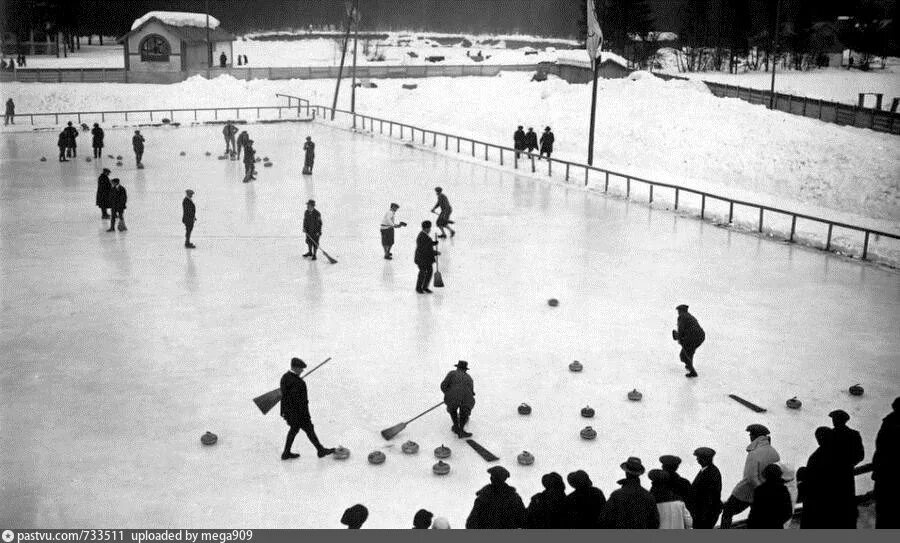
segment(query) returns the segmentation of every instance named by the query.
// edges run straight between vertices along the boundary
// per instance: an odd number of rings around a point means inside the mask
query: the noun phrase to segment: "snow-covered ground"
[[[0,270],[2,282],[0,405],[0,525],[72,528],[84,526],[338,528],[341,511],[359,501],[371,510],[366,528],[407,528],[421,506],[462,527],[489,465],[449,432],[450,420],[441,409],[415,422],[390,443],[378,433],[440,401],[439,381],[458,359],[469,360],[478,401],[469,427],[512,473],[510,482],[528,502],[545,472],[584,469],[607,495],[615,489],[625,457],[637,455],[652,469],[661,454],[679,454],[684,477],[697,473],[691,453],[698,445],[716,448],[726,496],[742,473],[749,423],[766,423],[784,462],[800,467],[815,447],[813,432],[836,407],[849,412],[871,458],[875,434],[900,381],[900,338],[896,333],[900,275],[821,252],[769,242],[673,214],[514,173],[318,123],[248,126],[260,154],[274,160],[252,184],[241,184],[242,165],[202,155],[223,148],[220,127],[146,128],[145,170],[133,168],[128,129],[108,126],[105,152],[126,155],[125,167],[79,159],[62,165],[53,159],[55,138],[45,132],[0,133]],[[334,358],[309,379],[312,416],[323,442],[351,449],[349,460],[317,459],[303,435],[296,440],[297,461],[279,461],[286,427],[275,411],[263,417],[249,399],[275,387],[292,355],[314,362]],[[415,224],[431,216],[435,185],[443,186],[454,207],[457,236],[441,244],[440,268],[447,286],[429,297],[413,293]],[[688,303],[708,334],[696,358],[700,379],[685,380],[670,333],[678,303]],[[93,198],[100,167],[110,166],[129,191],[126,233],[107,233]],[[304,261],[300,229],[302,203],[316,198],[324,219],[323,245],[340,263]],[[411,228],[398,230],[393,261],[384,261],[376,225],[392,200]],[[196,251],[182,249],[181,200],[187,187],[197,190]],[[307,134],[317,142],[315,175],[302,177],[299,144]],[[432,475],[433,449],[443,443],[452,448],[450,475]],[[726,397],[736,393],[770,409],[758,415]],[[409,438],[422,446],[418,456],[402,455],[400,445]],[[385,465],[369,466],[365,456],[375,449],[387,454]],[[202,447],[198,437],[209,429],[220,436],[215,447]],[[537,456],[534,466],[519,466],[514,458],[524,449]],[[586,424],[599,431],[595,442],[578,438]],[[847,395],[847,386],[860,382],[867,392],[861,398]],[[535,408],[528,418],[515,413],[520,401]],[[632,387],[645,394],[639,404],[625,399]],[[783,406],[794,395],[804,402],[797,412]],[[578,414],[588,403],[598,414],[589,421]],[[586,369],[577,375],[566,368],[576,358]],[[872,489],[869,477],[859,477],[858,491]]]

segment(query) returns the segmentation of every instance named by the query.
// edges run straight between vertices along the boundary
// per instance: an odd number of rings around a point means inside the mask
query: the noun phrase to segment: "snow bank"
[[[207,27],[207,15],[202,13],[163,11],[152,11],[135,20],[130,29],[135,30],[147,21],[155,17],[165,24],[173,26],[186,26]],[[208,16],[209,28],[218,28],[220,24],[219,20],[212,16]]]

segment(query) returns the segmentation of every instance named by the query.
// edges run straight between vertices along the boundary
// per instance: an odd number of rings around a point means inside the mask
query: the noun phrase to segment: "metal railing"
[[[656,189],[666,189],[674,192],[674,209],[678,211],[682,194],[690,194],[700,198],[700,220],[706,220],[708,203],[721,202],[728,205],[728,224],[732,224],[737,206],[758,210],[758,220],[755,230],[764,233],[765,213],[782,215],[791,219],[790,232],[785,241],[796,242],[798,218],[827,226],[827,237],[823,250],[833,251],[834,228],[862,233],[863,239],[860,260],[868,260],[871,239],[887,238],[900,241],[900,235],[805,214],[747,201],[730,198],[712,193],[668,183],[654,181],[626,173],[555,158],[543,159],[531,153],[475,139],[422,128],[413,125],[339,109],[334,112],[352,117],[352,127],[373,132],[377,129],[378,133],[392,137],[396,134],[404,141],[408,134],[410,141],[416,142],[418,133],[424,146],[430,138],[431,147],[438,147],[439,140],[443,140],[445,152],[452,149],[451,142],[455,142],[456,153],[463,152],[463,147],[473,157],[483,152],[485,161],[490,160],[492,151],[501,166],[511,161],[514,169],[519,169],[520,157],[534,174],[537,170],[537,162],[546,162],[547,176],[552,176],[555,168],[564,169],[564,177],[567,182],[577,177],[583,178],[584,186],[588,185],[591,175],[598,176],[603,180],[603,192],[608,194],[611,177],[625,179],[625,197],[631,199],[632,183],[645,184],[649,189],[649,203],[653,203]],[[331,113],[332,107],[311,104],[307,101],[304,106],[308,115],[311,111],[323,117]],[[278,95],[289,99],[304,100],[296,96]]]
[[[67,112],[41,113],[15,113],[15,119],[28,118],[32,126],[40,126],[35,120],[54,118],[52,124],[58,125],[61,117],[64,121],[75,119],[80,124],[84,120],[96,121],[99,117],[100,123],[120,118],[125,122],[133,122],[140,121],[139,117],[149,117],[149,122],[161,122],[164,118],[173,123],[186,120],[199,122],[205,120],[237,120],[254,118],[263,119],[263,112],[270,112],[279,119],[284,118],[285,112],[289,114],[294,113],[299,117],[301,110],[299,105],[295,107],[289,104],[288,106],[251,106],[229,107],[193,108],[169,108]],[[201,114],[211,114],[212,119],[203,119]],[[186,117],[180,114],[188,114]]]

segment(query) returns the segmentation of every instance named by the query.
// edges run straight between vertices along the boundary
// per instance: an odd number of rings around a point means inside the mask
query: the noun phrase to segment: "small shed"
[[[220,67],[222,55],[225,56],[225,67],[232,67],[232,46],[236,36],[220,28],[220,22],[212,16],[208,17],[207,29],[207,14],[163,11],[152,11],[135,20],[129,32],[116,41],[124,44],[125,70],[133,72],[182,72],[193,69],[202,69]],[[209,67],[207,43],[211,44],[213,64]]]
[[[550,71],[570,83],[584,83],[592,81],[591,64],[585,50],[575,50],[559,51],[555,70]],[[628,62],[621,56],[611,52],[603,51],[599,60],[598,77],[607,79],[622,78],[628,77],[632,70],[628,69]]]

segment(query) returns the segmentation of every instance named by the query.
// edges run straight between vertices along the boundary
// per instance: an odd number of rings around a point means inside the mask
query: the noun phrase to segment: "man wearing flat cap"
[[[730,497],[724,505],[720,527],[725,530],[731,527],[733,516],[747,509],[752,505],[754,492],[764,481],[762,474],[766,467],[780,461],[780,457],[777,451],[771,446],[770,431],[762,424],[751,424],[746,429],[752,442],[745,448],[748,452],[745,463],[742,480],[735,486]]]
[[[601,513],[600,520],[600,528],[609,529],[658,529],[660,525],[660,516],[655,500],[649,491],[640,485],[640,476],[646,471],[640,459],[636,457],[630,457],[620,465],[625,473],[625,478],[616,482],[622,486],[611,493]]]
[[[499,465],[491,467],[487,471],[490,475],[490,483],[478,491],[471,511],[466,521],[465,529],[517,529],[525,527],[526,510],[523,501],[514,488],[508,485],[505,481],[511,476],[507,469]]]
[[[444,402],[453,424],[451,430],[460,438],[472,437],[471,433],[464,431],[475,403],[473,378],[467,373],[468,366],[466,361],[460,360],[455,366],[456,370],[451,370],[440,384],[440,388],[444,395]]]
[[[194,191],[188,188],[185,192],[186,195],[183,200],[183,214],[182,221],[185,226],[185,248],[193,249],[196,246],[191,243],[190,238],[196,219],[196,207],[192,200],[192,198]]]
[[[299,374],[308,366],[302,359],[294,357],[291,361],[290,370],[281,377],[280,387],[282,395],[281,406],[281,415],[290,427],[286,439],[284,450],[281,456],[282,460],[298,458],[298,455],[290,451],[295,437],[301,429],[306,433],[311,443],[315,446],[319,458],[332,454],[335,449],[322,446],[315,432],[309,411],[307,386]]]
[[[688,372],[685,376],[690,378],[698,376],[693,364],[694,353],[705,340],[705,332],[700,326],[696,318],[689,313],[687,305],[681,304],[675,308],[678,312],[677,329],[672,331],[673,339],[677,341],[682,347],[679,357],[684,364]]]
[[[721,473],[713,461],[715,451],[707,447],[699,447],[693,453],[698,463],[701,467],[692,484],[695,502],[693,515],[694,519],[694,529],[713,529],[722,509],[721,495],[722,485]]]
[[[854,468],[863,460],[865,455],[863,443],[859,432],[846,426],[851,417],[846,411],[838,409],[829,413],[833,426],[833,431],[831,435],[831,440],[840,472],[833,474],[840,481],[835,483],[840,487],[840,495],[850,497],[849,506],[845,507],[839,523],[841,528],[856,529],[858,510],[854,501],[856,497]]]
[[[678,474],[677,470],[681,463],[681,458],[674,455],[664,455],[659,458],[662,468],[668,475],[668,479],[667,484],[672,491],[685,505],[692,516],[695,514],[694,505],[695,501],[693,492],[690,481]]]
[[[897,513],[900,508],[900,416],[900,396],[891,403],[893,411],[884,418],[876,438],[873,459],[873,471],[872,476],[876,501],[876,528],[888,528],[893,529],[900,528],[900,517]]]
[[[316,255],[322,230],[322,221],[320,212],[315,208],[316,202],[310,198],[307,203],[307,208],[304,213],[303,230],[306,238],[306,242],[308,249],[307,253],[301,255],[305,258],[310,257],[312,261],[317,259]]]

